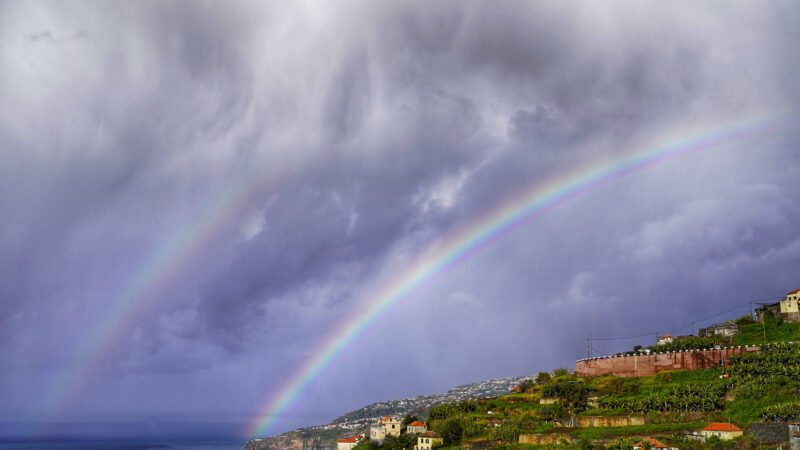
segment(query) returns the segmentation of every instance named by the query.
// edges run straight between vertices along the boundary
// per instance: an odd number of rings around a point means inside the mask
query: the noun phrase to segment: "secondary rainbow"
[[[137,270],[111,300],[102,320],[89,329],[77,340],[69,360],[71,366],[48,385],[33,410],[40,418],[43,427],[47,420],[59,420],[75,405],[97,376],[95,368],[136,326],[143,315],[166,297],[174,280],[180,277],[191,265],[191,261],[209,245],[224,230],[236,226],[252,205],[254,199],[262,198],[264,194],[281,179],[265,171],[254,170],[214,195],[197,209],[192,220],[174,228],[147,256]]]
[[[253,437],[266,435],[279,417],[292,405],[306,386],[320,374],[355,339],[396,303],[429,282],[438,274],[453,266],[510,231],[545,212],[582,194],[621,177],[687,154],[762,135],[781,125],[785,120],[773,120],[769,117],[758,116],[715,127],[700,133],[687,134],[614,158],[558,175],[544,182],[536,182],[498,207],[469,224],[458,229],[433,245],[412,263],[407,270],[379,287],[354,314],[325,339],[309,361],[297,369],[274,394],[269,397],[246,435]]]

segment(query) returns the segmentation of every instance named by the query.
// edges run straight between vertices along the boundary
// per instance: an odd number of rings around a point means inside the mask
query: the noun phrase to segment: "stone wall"
[[[626,377],[632,377],[651,376],[663,371],[676,370],[694,370],[719,367],[722,360],[726,366],[730,364],[730,357],[735,355],[760,352],[760,346],[740,346],[736,347],[723,347],[719,349],[699,350],[676,352],[654,353],[643,355],[605,357],[577,360],[574,374],[581,376],[590,376],[610,374]]]
[[[557,445],[563,441],[568,442],[572,442],[572,438],[569,434],[563,433],[542,433],[538,434],[520,434],[518,440],[520,444],[545,445]]]
[[[779,422],[777,423],[767,422],[765,423],[753,423],[748,427],[747,432],[759,444],[769,444],[788,443],[790,436],[788,424]]]
[[[645,425],[645,418],[641,416],[576,416],[578,427],[615,427],[641,425]]]

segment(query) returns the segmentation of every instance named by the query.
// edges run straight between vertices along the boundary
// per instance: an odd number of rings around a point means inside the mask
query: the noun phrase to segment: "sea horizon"
[[[0,439],[0,450],[153,450],[157,449],[172,450],[242,450],[247,440],[243,438],[223,438],[217,439],[197,438],[175,439],[141,438],[126,439],[104,438],[92,438],[88,439],[70,438],[59,439],[45,438],[37,439],[27,438],[9,439]]]

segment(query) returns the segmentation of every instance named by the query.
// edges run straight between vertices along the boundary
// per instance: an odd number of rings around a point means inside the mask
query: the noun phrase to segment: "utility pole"
[[[591,359],[592,357],[592,336],[590,333],[589,336],[587,339],[587,359]]]

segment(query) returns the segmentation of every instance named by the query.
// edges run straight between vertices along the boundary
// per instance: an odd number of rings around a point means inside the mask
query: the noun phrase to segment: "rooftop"
[[[743,431],[742,429],[735,425],[728,423],[712,423],[702,429],[705,431],[726,431],[730,432],[735,431]]]
[[[665,449],[669,447],[656,439],[651,437],[647,437],[635,445],[637,447],[643,447],[645,443],[651,448],[657,449],[661,448]]]

